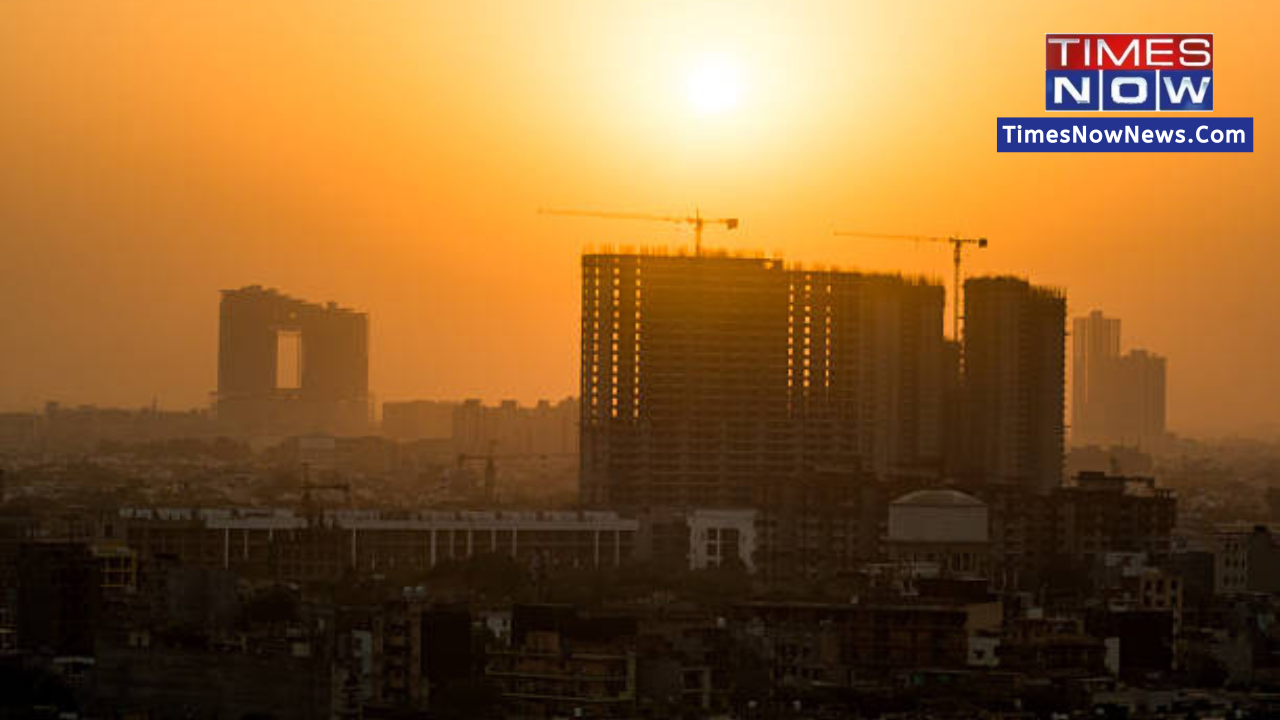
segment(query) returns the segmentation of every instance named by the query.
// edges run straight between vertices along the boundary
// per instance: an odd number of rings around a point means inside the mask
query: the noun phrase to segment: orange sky
[[[831,237],[833,227],[904,233],[987,235],[993,246],[970,257],[973,273],[1014,272],[1067,288],[1071,315],[1098,308],[1123,319],[1126,343],[1170,356],[1170,425],[1185,433],[1280,430],[1278,233],[1280,224],[1274,130],[1280,70],[1272,29],[1280,25],[1275,2],[1086,2],[882,3],[432,2],[4,0],[0,19],[0,408],[35,408],[47,400],[177,408],[203,403],[214,385],[218,289],[256,283],[368,310],[372,316],[372,386],[379,397],[557,397],[576,392],[577,255],[588,242],[682,244],[689,237],[675,227],[537,216],[539,205],[679,213],[694,208],[744,219],[740,231],[708,236],[712,245],[778,251],[791,260],[944,275],[950,271],[947,248]],[[1236,155],[995,154],[994,117],[1043,114],[1044,32],[1215,32],[1215,115],[1256,117],[1256,153]],[[687,79],[709,57],[733,66],[741,86],[738,105],[722,113],[699,113],[686,96]]]

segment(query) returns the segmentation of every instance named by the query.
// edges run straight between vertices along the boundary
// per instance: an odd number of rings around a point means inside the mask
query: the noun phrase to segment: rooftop
[[[982,501],[968,494],[952,489],[928,489],[909,493],[894,500],[891,505],[900,506],[906,505],[928,507],[981,507],[986,505]]]

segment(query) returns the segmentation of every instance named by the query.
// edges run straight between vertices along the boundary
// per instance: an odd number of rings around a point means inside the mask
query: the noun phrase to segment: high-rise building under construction
[[[273,289],[251,286],[223,292],[220,304],[217,409],[218,420],[228,432],[241,435],[273,435],[315,433],[354,434],[367,432],[369,419],[368,360],[368,315],[330,303],[323,305],[292,298]]]
[[[943,336],[944,290],[937,284],[894,276],[785,267],[779,260],[755,257],[606,254],[586,254],[582,260],[581,447],[582,497],[586,504],[624,506],[749,505],[761,486],[818,472],[889,475],[937,473],[941,462],[945,350]]]
[[[964,414],[965,448],[968,472],[977,482],[1013,485],[1035,493],[1045,493],[1061,484],[1063,463],[1066,298],[1060,291],[1032,285],[1024,280],[1011,277],[981,277],[965,281],[964,374],[965,391]]]

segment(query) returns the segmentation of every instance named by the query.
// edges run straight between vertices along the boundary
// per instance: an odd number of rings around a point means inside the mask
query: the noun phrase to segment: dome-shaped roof
[[[900,506],[904,505],[930,507],[965,507],[986,506],[982,501],[968,494],[952,489],[929,489],[912,492],[898,498],[890,504]]]

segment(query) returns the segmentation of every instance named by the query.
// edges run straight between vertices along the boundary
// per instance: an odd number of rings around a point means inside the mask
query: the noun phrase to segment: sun
[[[738,104],[742,90],[741,77],[736,65],[726,57],[704,58],[687,78],[687,98],[694,111],[700,115],[719,115],[732,109]]]

